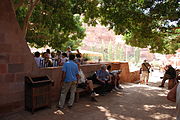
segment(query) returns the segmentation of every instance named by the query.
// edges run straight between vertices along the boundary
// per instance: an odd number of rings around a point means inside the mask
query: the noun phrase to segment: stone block
[[[5,74],[1,74],[0,77],[0,83],[6,82],[5,81]]]
[[[19,101],[23,101],[24,99],[24,92],[22,91],[20,92],[16,92],[12,94],[11,94],[9,98],[11,98],[10,102],[11,100],[11,103]]]
[[[7,64],[0,64],[0,74],[8,73],[7,72]]]
[[[17,73],[15,76],[15,82],[24,82],[24,79],[26,75],[27,77],[27,73]]]
[[[24,91],[24,82],[13,82],[15,83],[11,83],[9,86],[9,89],[13,95],[15,93]]]
[[[9,55],[0,53],[0,63],[8,63],[9,61]]]
[[[8,72],[10,73],[14,73],[23,72],[24,70],[24,64],[8,64]]]
[[[11,92],[10,89],[10,84],[9,83],[1,82],[0,83],[1,84],[0,91],[0,96],[6,96]]]
[[[0,105],[0,116],[14,112],[16,112],[23,109],[24,108],[23,105],[24,107],[24,102],[22,101],[16,101],[16,102],[4,104],[2,105]],[[7,120],[12,119],[13,119],[14,116],[7,116],[6,118]],[[15,118],[17,118],[16,115]]]
[[[0,53],[8,53],[12,52],[12,45],[10,44],[1,44],[0,47]]]
[[[4,82],[9,83],[11,83],[15,81],[15,74],[6,74],[5,77]]]
[[[9,103],[1,105],[0,106],[0,116],[4,114],[6,114],[12,112],[12,109],[13,103]]]
[[[24,99],[20,100],[22,101],[18,101],[14,102],[13,106],[12,104],[13,112],[21,111],[20,110],[24,109]]]
[[[22,56],[18,55],[11,55],[9,58],[9,63],[23,63],[23,61]]]
[[[1,43],[5,43],[5,34],[4,33],[0,33],[0,41]]]
[[[0,105],[5,104],[6,104],[8,100],[6,95],[1,95],[0,98]]]

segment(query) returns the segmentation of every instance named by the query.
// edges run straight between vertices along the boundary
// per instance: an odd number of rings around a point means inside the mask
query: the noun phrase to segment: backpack
[[[96,81],[97,80],[97,76],[95,71],[93,74],[86,78],[89,80]]]

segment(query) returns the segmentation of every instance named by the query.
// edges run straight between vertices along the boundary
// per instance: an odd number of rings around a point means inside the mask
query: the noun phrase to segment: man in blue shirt
[[[113,86],[112,87],[110,76],[106,69],[107,68],[106,65],[102,65],[100,71],[99,69],[96,73],[96,77],[97,76],[95,81],[93,81],[94,83],[103,85],[103,87],[100,92],[102,93],[99,93],[103,95],[107,92],[110,92],[112,90]]]
[[[61,110],[64,106],[64,102],[65,103],[66,96],[69,90],[70,90],[70,98],[68,103],[68,107],[71,108],[74,102],[75,93],[76,89],[77,79],[79,76],[78,66],[73,60],[75,59],[75,55],[72,55],[72,53],[69,57],[69,61],[68,61],[65,63],[64,64],[62,68],[62,77],[63,83],[61,92],[61,96],[59,102],[59,106],[58,106]]]

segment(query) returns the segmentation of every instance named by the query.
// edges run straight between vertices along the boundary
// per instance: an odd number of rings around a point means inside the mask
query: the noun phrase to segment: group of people
[[[92,101],[97,101],[95,97],[99,96],[99,94],[101,95],[105,95],[109,92],[113,90],[119,91],[123,88],[120,85],[119,76],[121,71],[116,70],[114,71],[111,70],[111,66],[102,65],[100,70],[98,70],[92,75],[88,77],[86,76],[80,66],[81,63],[82,65],[82,56],[78,49],[77,51],[77,55],[73,55],[70,47],[68,47],[66,52],[61,53],[59,50],[56,54],[53,51],[51,54],[49,49],[45,50],[47,51],[41,55],[39,52],[35,52],[34,57],[35,60],[39,68],[40,67],[47,67],[58,66],[62,65],[62,78],[63,82],[59,101],[58,106],[59,109],[63,109],[68,91],[70,91],[70,96],[68,104],[68,108],[70,108],[73,106],[76,89],[77,88],[89,88],[90,92],[91,92],[90,96]],[[180,120],[180,84],[178,84],[178,81],[174,81],[177,83],[173,89],[169,92],[168,96],[167,96],[169,100],[176,102],[177,112],[178,112],[177,119],[178,120]],[[140,73],[142,74],[141,77],[141,81],[147,85],[148,85],[149,75],[151,67],[151,65],[145,59],[141,66]],[[176,80],[176,70],[170,65],[166,65],[165,68],[165,73],[163,77],[161,78],[163,79],[160,86],[158,87],[164,87],[165,81],[169,79],[173,79]],[[94,89],[94,84],[99,84],[102,86],[100,90],[96,91]]]
[[[146,61],[148,60],[144,60],[144,61],[141,66],[140,71],[140,73],[142,73],[141,77],[141,81],[147,85],[148,85],[149,75],[151,67],[151,65]],[[158,86],[160,87],[164,87],[165,81],[169,79],[175,79],[176,77],[176,71],[171,65],[167,65],[163,68],[165,69],[165,73],[163,77],[161,78],[163,79],[161,85]],[[178,81],[173,81],[176,82]]]
[[[167,99],[171,101],[176,102],[176,109],[177,113],[176,120],[180,120],[180,84],[178,82],[179,76],[177,76],[177,73],[175,69],[170,65],[166,65],[164,68],[165,72],[163,77],[161,77],[162,79],[161,85],[158,86],[160,87],[164,87],[165,81],[170,79],[173,80],[175,86],[170,90],[167,96]],[[142,75],[142,79],[140,79],[148,85],[149,74],[150,72],[151,65],[146,61],[148,60],[144,60],[144,63],[142,63],[141,67],[140,71],[141,69]]]
[[[57,51],[56,53],[54,52],[50,52],[50,49],[47,49],[46,52],[45,52],[41,54],[39,52],[35,52],[34,54],[34,58],[38,67],[52,67],[61,66],[66,62],[68,61],[69,57],[70,54],[72,53],[71,48],[72,47],[67,47],[67,51],[65,52]],[[77,61],[83,60],[80,58],[82,58],[82,54],[80,53],[78,49],[77,50],[77,51],[76,57]]]
[[[98,69],[93,75],[89,76],[89,77],[84,75],[83,71],[80,66],[79,62],[75,60],[75,55],[71,54],[69,56],[69,60],[63,64],[62,71],[62,78],[63,82],[61,91],[60,98],[58,106],[59,109],[63,109],[68,91],[70,91],[70,97],[68,103],[68,108],[70,108],[73,106],[76,89],[77,87],[84,88],[89,88],[91,92],[90,96],[92,101],[98,101],[94,98],[96,97],[100,94],[100,95],[104,95],[108,92],[112,91],[113,89],[117,91],[120,91],[122,88],[119,83],[119,77],[120,71],[113,71],[111,70],[111,66],[106,67],[106,65],[102,65],[99,71]],[[103,86],[99,89],[101,90],[96,91],[94,90],[94,86],[92,86],[96,83],[96,84],[100,84]],[[98,92],[99,94],[97,94]]]

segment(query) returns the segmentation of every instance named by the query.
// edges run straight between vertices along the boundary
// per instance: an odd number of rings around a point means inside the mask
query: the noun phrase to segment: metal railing
[[[40,68],[49,67],[58,67],[59,65],[59,63],[57,59],[52,59],[44,60],[46,59],[41,59],[40,62]]]

